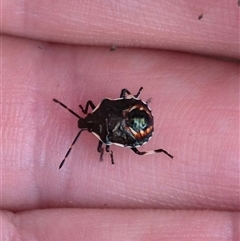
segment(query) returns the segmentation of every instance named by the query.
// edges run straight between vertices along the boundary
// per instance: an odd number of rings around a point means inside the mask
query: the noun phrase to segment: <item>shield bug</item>
[[[78,127],[80,130],[71,145],[59,167],[60,170],[71,151],[73,146],[76,142],[83,130],[86,130],[94,134],[99,140],[97,150],[100,154],[100,159],[101,161],[104,151],[102,145],[105,144],[106,146],[105,150],[110,154],[112,164],[114,164],[113,152],[110,149],[110,145],[114,144],[123,147],[128,147],[135,153],[139,155],[145,155],[162,152],[172,158],[174,157],[163,149],[159,149],[148,151],[140,151],[136,148],[148,142],[153,133],[153,116],[147,104],[138,98],[143,88],[141,87],[136,95],[132,95],[127,89],[122,89],[120,96],[120,98],[113,99],[107,98],[102,100],[96,107],[90,99],[87,103],[84,109],[82,105],[78,105],[86,117],[84,118],[80,117],[80,116],[61,102],[55,99],[52,100],[66,109],[72,114],[78,118]],[[88,113],[89,108],[91,108],[93,112]]]

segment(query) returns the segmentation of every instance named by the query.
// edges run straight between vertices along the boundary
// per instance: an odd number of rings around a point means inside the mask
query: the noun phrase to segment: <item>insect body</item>
[[[80,130],[74,140],[59,167],[59,169],[62,167],[73,146],[83,130],[87,130],[95,135],[99,140],[97,150],[100,154],[101,161],[104,151],[102,145],[106,144],[106,151],[110,153],[111,161],[113,165],[114,163],[113,153],[110,149],[110,145],[114,144],[123,147],[128,147],[138,155],[144,155],[162,152],[172,158],[174,157],[163,149],[159,149],[150,151],[139,151],[136,147],[143,145],[151,138],[153,131],[153,116],[147,104],[138,98],[142,89],[144,89],[141,87],[136,95],[132,95],[126,88],[121,91],[120,98],[114,99],[104,99],[99,105],[95,106],[91,100],[88,101],[84,109],[82,105],[79,105],[83,113],[88,115],[84,118],[81,117],[61,102],[55,99],[52,99],[78,118],[78,126]],[[88,113],[89,107],[92,108],[92,112]]]

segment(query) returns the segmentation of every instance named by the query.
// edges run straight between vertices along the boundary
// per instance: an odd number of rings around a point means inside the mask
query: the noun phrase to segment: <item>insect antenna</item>
[[[74,144],[75,144],[80,135],[83,130],[81,129],[78,133],[71,145],[66,154],[64,158],[59,167],[60,170],[61,168],[65,162],[66,159],[70,153]],[[56,99],[54,97],[53,101],[57,103],[63,107],[64,108],[68,110],[68,111],[79,119],[82,119],[79,115],[69,108],[64,104]]]
[[[70,153],[74,144],[75,144],[80,135],[83,130],[80,130],[72,143],[64,158],[59,167],[60,170],[63,165],[66,159]]]
[[[66,109],[72,114],[78,118],[80,119],[81,117],[76,113],[72,110],[67,107],[66,105],[54,98],[53,101],[59,104]]]

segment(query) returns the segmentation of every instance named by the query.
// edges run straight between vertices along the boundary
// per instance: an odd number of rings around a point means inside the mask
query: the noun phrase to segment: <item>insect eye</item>
[[[131,128],[138,132],[147,128],[148,126],[149,118],[146,112],[142,110],[135,109],[131,111],[128,116],[129,123],[128,123]]]

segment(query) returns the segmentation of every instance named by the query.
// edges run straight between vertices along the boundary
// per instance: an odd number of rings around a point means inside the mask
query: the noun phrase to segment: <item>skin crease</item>
[[[162,1],[145,3],[136,1],[89,2],[83,1],[45,1],[6,1],[2,2],[2,18],[1,57],[2,61],[1,96],[1,124],[2,128],[1,149],[1,228],[2,240],[166,240],[201,240],[208,241],[239,240],[239,46],[239,8],[236,1],[223,0],[205,1]],[[76,118],[51,99],[56,98],[83,117],[78,104],[84,105],[90,98],[96,106],[104,97],[118,98],[122,88],[126,88],[134,95],[142,85],[144,89],[139,97],[145,101],[151,100],[149,104],[154,116],[154,133],[152,139],[138,150],[165,149],[175,157],[171,159],[162,153],[140,157],[127,148],[111,146],[114,155],[115,165],[111,165],[109,154],[105,153],[103,162],[99,162],[99,154],[96,150],[98,142],[95,136],[83,131],[61,171],[57,168],[78,131]],[[117,46],[114,51],[109,51],[112,45]]]

